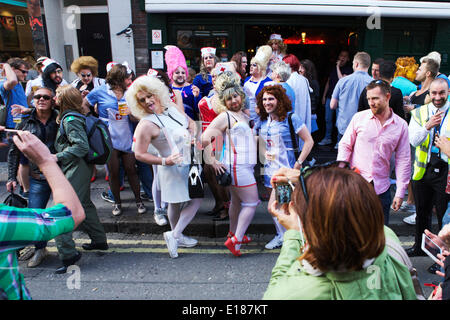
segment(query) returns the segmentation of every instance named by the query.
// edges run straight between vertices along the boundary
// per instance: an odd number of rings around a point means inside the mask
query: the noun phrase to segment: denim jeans
[[[331,99],[329,98],[326,99],[325,108],[325,123],[326,127],[325,134],[325,139],[330,139],[332,138],[333,122],[333,116],[335,112],[335,110],[332,110],[330,107]]]
[[[138,170],[138,174],[142,187],[142,188],[150,200],[151,198],[152,200],[152,195],[153,173],[152,166],[142,162],[136,160],[136,162]]]
[[[391,199],[390,188],[385,192],[383,193],[378,195],[378,197],[380,200],[383,208],[384,218],[384,223],[387,227],[388,226],[389,222],[390,207],[391,203]]]
[[[29,197],[28,208],[38,208],[42,209],[46,208],[48,202],[50,198],[52,192],[47,180],[37,180],[31,177],[30,178],[30,182]],[[35,249],[37,250],[45,248],[47,245],[47,241],[42,241],[35,244]]]
[[[447,206],[447,209],[444,215],[442,222],[442,226],[444,226],[449,223],[450,223],[450,201]]]

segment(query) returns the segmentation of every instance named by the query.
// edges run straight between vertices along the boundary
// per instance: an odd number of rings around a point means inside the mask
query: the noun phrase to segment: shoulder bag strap
[[[294,129],[292,119],[293,112],[288,115],[288,121],[291,138],[292,143],[296,160],[299,158],[300,153],[298,149],[298,142]]]
[[[229,166],[230,172],[229,170],[230,175],[232,173],[232,169],[231,162],[232,161],[231,152],[232,143],[231,138],[231,131],[230,116],[228,112],[226,112],[228,120],[228,129],[229,147]]]

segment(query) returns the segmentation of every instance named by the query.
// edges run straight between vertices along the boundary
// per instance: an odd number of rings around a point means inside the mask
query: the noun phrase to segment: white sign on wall
[[[151,54],[152,64],[152,68],[155,69],[163,69],[164,67],[164,62],[163,51],[152,51]]]
[[[162,44],[162,31],[160,30],[152,30],[152,44]]]

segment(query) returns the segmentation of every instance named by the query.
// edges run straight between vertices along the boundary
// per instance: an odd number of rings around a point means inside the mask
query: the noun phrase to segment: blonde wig
[[[251,64],[257,64],[259,68],[260,72],[264,73],[265,74],[267,67],[268,64],[272,55],[272,51],[271,47],[267,45],[262,45],[264,46],[259,47],[256,54],[251,60]]]
[[[94,57],[90,56],[82,56],[72,62],[71,67],[71,71],[77,74],[83,69],[87,69],[91,70],[93,78],[94,76],[95,78],[98,74],[98,62]]]
[[[128,89],[125,94],[125,98],[133,116],[139,119],[139,120],[151,114],[145,109],[139,103],[137,99],[137,93],[141,90],[152,94],[156,96],[165,110],[171,105],[173,104],[170,98],[169,91],[166,85],[162,81],[155,77],[151,76],[144,75],[137,78]]]
[[[240,95],[242,99],[241,109],[244,105],[246,96],[240,84],[240,80],[239,76],[235,73],[227,71],[220,74],[217,78],[215,82],[215,88],[217,92],[218,96],[218,105],[217,109],[218,113],[221,113],[228,110],[226,106],[226,100],[230,97],[236,93]]]

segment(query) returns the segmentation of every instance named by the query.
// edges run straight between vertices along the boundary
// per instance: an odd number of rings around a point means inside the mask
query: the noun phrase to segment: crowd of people
[[[123,214],[120,193],[126,175],[135,199],[137,214],[147,212],[143,199],[153,199],[155,222],[161,226],[169,224],[170,231],[162,233],[171,258],[178,258],[178,247],[196,247],[198,240],[182,234],[202,205],[203,197],[192,191],[192,168],[196,165],[200,172],[198,176],[212,192],[216,204],[208,213],[216,220],[229,220],[229,231],[224,246],[236,257],[242,256],[241,247],[253,240],[246,234],[261,200],[267,201],[267,210],[274,222],[274,238],[264,246],[267,250],[283,247],[264,298],[339,299],[416,299],[417,295],[407,266],[393,258],[386,248],[388,243],[400,243],[389,227],[390,210],[408,209],[414,214],[415,244],[405,252],[410,256],[425,255],[420,246],[423,233],[428,234],[445,249],[440,262],[430,267],[431,272],[444,276],[443,266],[448,263],[450,208],[448,211],[450,138],[448,115],[449,78],[439,72],[440,54],[434,51],[421,59],[414,79],[409,79],[398,62],[372,58],[364,52],[341,51],[321,93],[314,62],[289,54],[280,34],[273,34],[266,45],[260,46],[251,58],[247,75],[247,54],[240,50],[227,62],[220,62],[213,47],[202,48],[199,74],[191,76],[182,51],[172,44],[164,48],[167,71],[150,69],[143,75],[136,75],[126,62],[108,64],[106,79],[98,78],[98,62],[94,57],[82,56],[73,62],[71,68],[78,78],[70,84],[63,79],[63,69],[58,62],[41,56],[33,67],[39,76],[23,85],[31,65],[17,57],[1,64],[0,94],[6,108],[3,143],[9,146],[7,191],[18,190],[29,202],[24,215],[36,212],[36,227],[52,226],[37,239],[26,239],[36,247],[29,268],[38,266],[48,253],[45,242],[55,237],[61,265],[55,272],[63,273],[81,258],[72,236],[73,227],[86,231],[92,242],[83,245],[83,250],[108,250],[108,240],[91,198],[90,185],[96,178],[96,166],[86,161],[89,144],[83,116],[94,115],[108,127],[113,149],[105,166],[110,189],[102,191],[101,197],[112,204],[111,214],[116,217]],[[325,114],[324,135],[318,146],[334,145],[338,153],[333,165],[316,164],[311,154],[318,128],[317,113],[322,106]],[[30,297],[18,270],[12,278],[13,286],[0,282],[8,298]],[[16,251],[24,246],[22,241],[0,239],[9,245],[0,246],[0,265],[10,261],[17,266]],[[383,268],[382,290],[360,290],[370,274],[363,271],[372,265]],[[8,217],[9,207],[0,207],[1,229],[21,222]],[[430,234],[433,209],[438,217],[439,235]],[[64,184],[55,185],[55,177],[65,176]],[[448,298],[447,287],[443,285],[441,298]],[[52,194],[55,207],[46,208]],[[333,139],[334,124],[337,128],[337,141]],[[259,194],[258,183],[264,188],[265,194]],[[391,199],[391,187],[394,183],[395,195]],[[76,200],[66,198],[73,193]],[[350,280],[353,285],[341,284]]]

